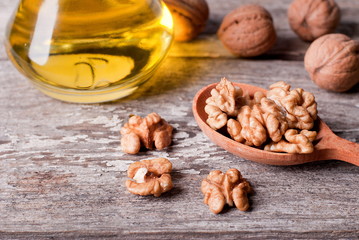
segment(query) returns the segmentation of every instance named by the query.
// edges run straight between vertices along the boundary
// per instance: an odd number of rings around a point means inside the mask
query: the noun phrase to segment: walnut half
[[[239,210],[244,211],[249,210],[249,204],[247,194],[253,191],[249,183],[246,179],[242,178],[241,173],[236,169],[229,169],[225,174],[218,170],[211,171],[207,178],[203,180],[201,186],[201,190],[204,195],[204,203],[208,205],[211,211],[216,214],[220,213],[223,209],[226,203],[230,206],[235,205]]]
[[[291,86],[283,81],[275,83],[270,86],[270,91],[267,92],[267,98],[273,101],[281,108],[285,111],[286,119],[290,128],[295,128],[303,130],[311,130],[314,126],[314,122],[317,117],[317,104],[314,95],[311,93],[307,92],[300,88],[290,90]]]
[[[132,179],[126,181],[126,186],[129,192],[139,195],[153,195],[159,197],[163,193],[168,191],[172,189],[173,185],[170,174],[172,170],[172,164],[168,159],[164,158],[158,158],[156,159],[148,160],[144,160],[137,162],[131,164],[128,169],[128,177]]]
[[[264,147],[264,150],[275,152],[298,153],[311,153],[314,151],[314,147],[312,143],[315,139],[317,135],[318,134],[314,131],[302,130],[299,134],[297,130],[293,129],[289,129],[289,131],[288,129],[284,135],[285,139],[286,140],[283,139],[278,142],[272,142],[268,144]]]
[[[225,78],[222,78],[219,84],[215,85],[217,86],[211,90],[211,96],[206,101],[205,111],[208,115],[207,123],[212,129],[217,130],[221,128],[227,124],[227,119],[228,119],[227,115],[232,117],[237,115],[238,111],[244,100],[242,96],[243,92],[241,88],[235,86],[229,81]]]
[[[143,146],[148,149],[152,149],[155,148],[160,150],[170,145],[172,140],[172,135],[173,127],[169,124],[156,113],[152,113],[143,118],[135,115],[130,118],[128,122],[121,129],[122,138],[121,139],[121,146],[123,151],[130,154],[135,154],[139,152],[142,145]]]

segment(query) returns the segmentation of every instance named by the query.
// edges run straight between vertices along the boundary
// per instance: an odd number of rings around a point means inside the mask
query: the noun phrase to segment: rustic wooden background
[[[235,239],[239,238],[254,239],[287,238],[359,239],[359,167],[333,160],[288,167],[279,167],[260,164],[236,157],[212,144],[200,131],[195,122],[191,110],[192,98],[199,89],[208,84],[219,81],[223,75],[231,80],[265,87],[274,82],[283,80],[314,93],[318,102],[319,114],[339,136],[354,142],[359,142],[359,86],[346,93],[332,93],[319,89],[309,79],[303,65],[303,57],[308,45],[297,38],[287,25],[286,10],[291,0],[230,0],[224,1],[208,0],[211,12],[206,32],[193,42],[174,45],[168,57],[153,79],[134,95],[123,100],[110,103],[87,105],[64,103],[43,95],[18,73],[7,58],[4,47],[0,48],[0,239],[47,239],[60,238],[93,239],[97,238],[110,239]],[[215,34],[223,15],[243,3],[260,3],[272,13],[279,39],[275,47],[266,56],[244,60],[233,57],[224,49]],[[237,167],[252,184],[256,192],[251,198],[252,211],[244,213],[234,209],[227,209],[222,215],[213,215],[203,203],[199,187],[201,180],[213,169],[225,170]],[[153,111],[158,112],[176,128],[172,146],[164,151],[150,151],[134,156],[123,154],[119,149],[120,139],[119,130],[130,114],[145,115]],[[134,161],[164,156],[172,161],[174,167],[173,178],[176,188],[159,198],[134,196],[127,192],[124,186],[127,166]],[[359,40],[359,0],[336,0],[342,9],[342,20],[337,30]],[[0,0],[0,40],[3,41],[6,23],[18,1]]]

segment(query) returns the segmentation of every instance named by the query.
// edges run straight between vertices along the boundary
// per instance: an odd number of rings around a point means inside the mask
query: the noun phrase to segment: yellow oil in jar
[[[76,102],[101,102],[117,99],[129,95],[151,76],[168,51],[172,38],[172,20],[168,9],[158,0],[26,0],[22,0],[17,11],[8,26],[6,46],[9,57],[18,69],[34,82],[37,87],[46,94],[65,101]]]

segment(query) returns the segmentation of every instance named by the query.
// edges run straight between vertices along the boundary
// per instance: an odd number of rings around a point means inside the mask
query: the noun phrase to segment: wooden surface
[[[333,160],[288,167],[277,167],[256,163],[234,156],[210,142],[198,128],[191,112],[191,103],[196,92],[204,86],[217,81],[224,75],[233,81],[253,84],[265,88],[271,83],[281,80],[314,93],[318,103],[319,115],[338,136],[354,142],[359,142],[359,86],[346,93],[332,93],[319,89],[310,80],[303,66],[303,57],[308,45],[297,38],[287,25],[286,10],[290,0],[273,0],[239,1],[243,3],[259,2],[272,13],[279,39],[275,47],[266,55],[255,59],[241,60],[230,55],[214,35],[223,16],[238,5],[238,1],[232,0],[222,1],[210,0],[210,20],[205,33],[193,42],[174,45],[169,56],[151,81],[140,91],[124,100],[103,104],[84,105],[64,103],[43,95],[18,73],[9,61],[2,45],[0,52],[0,239],[97,239],[256,239],[291,238],[302,239],[359,239],[359,167]],[[256,193],[250,197],[252,211],[243,213],[235,209],[228,209],[220,215],[213,215],[202,202],[203,197],[200,191],[200,181],[213,169],[225,170],[237,167],[252,184]],[[176,128],[173,143],[167,150],[142,152],[134,156],[120,152],[120,137],[119,130],[130,114],[145,115],[155,110]],[[165,157],[172,161],[174,168],[173,177],[175,188],[159,198],[134,196],[127,192],[124,185],[128,165],[136,160]],[[342,13],[342,21],[338,31],[359,40],[359,0],[338,0]],[[0,0],[0,41],[4,39],[5,24],[18,1]]]

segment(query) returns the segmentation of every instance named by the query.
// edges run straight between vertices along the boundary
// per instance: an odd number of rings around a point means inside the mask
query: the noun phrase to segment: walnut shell
[[[334,0],[294,0],[290,6],[288,10],[288,17],[290,25],[292,29],[302,40],[307,41],[312,41],[323,35],[334,32],[340,20],[340,9]]]
[[[305,67],[309,74],[311,79],[320,87],[327,90],[338,92],[343,92],[348,90],[359,82],[359,42],[352,40],[347,36],[342,34],[329,34],[321,37],[314,41],[309,48],[306,53],[304,61]]]
[[[269,12],[261,6],[252,4],[254,5],[244,5],[234,10],[225,16],[217,33],[219,38],[227,49],[235,55],[242,57],[251,57],[260,55],[268,51],[275,43],[277,38],[272,18]]]
[[[194,39],[198,34],[204,30],[207,21],[209,16],[209,9],[206,0],[164,0],[164,1],[171,13],[173,18],[174,24],[174,39],[177,41],[188,41]]]

